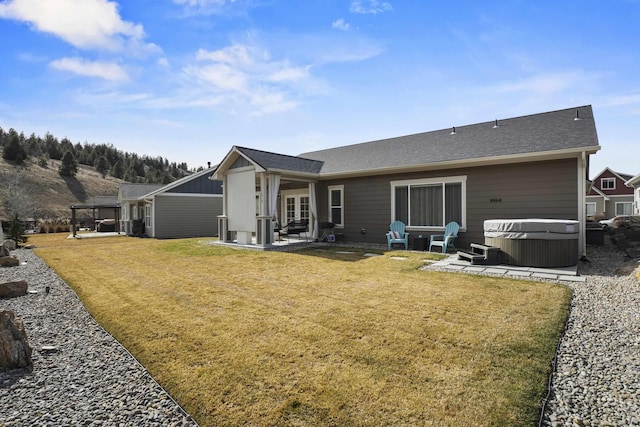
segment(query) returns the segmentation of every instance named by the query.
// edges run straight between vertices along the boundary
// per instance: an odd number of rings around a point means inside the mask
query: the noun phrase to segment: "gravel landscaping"
[[[631,270],[639,264],[626,258],[624,253],[616,249],[607,242],[606,247],[589,247],[588,254],[589,263],[580,262],[579,273],[587,278],[584,283],[566,283],[574,292],[571,310],[565,333],[558,348],[556,369],[552,377],[551,395],[546,405],[542,426],[640,426],[640,283]]]
[[[0,268],[0,282],[28,280],[30,293],[23,297],[0,300],[0,310],[11,310],[23,319],[33,352],[33,368],[29,370],[0,370],[0,425],[13,426],[103,425],[140,426],[193,426],[197,425],[149,375],[135,359],[88,314],[75,294],[60,278],[29,250],[20,249],[12,253],[24,264],[18,267]],[[621,269],[629,259],[607,243],[606,247],[589,247],[589,262],[580,262],[579,274],[587,279],[583,282],[562,282],[574,290],[570,317],[559,347],[549,395],[545,403],[541,426],[640,426],[640,295],[640,283],[629,269]],[[44,346],[54,346],[54,350],[44,351]]]
[[[29,250],[19,249],[12,252],[24,265],[0,269],[0,282],[28,280],[30,294],[22,297],[0,300],[0,310],[11,310],[23,320],[32,350],[33,369],[0,370],[0,425],[9,427],[18,426],[197,426],[132,356],[89,315],[76,295],[44,262]],[[45,350],[49,345],[56,349]]]

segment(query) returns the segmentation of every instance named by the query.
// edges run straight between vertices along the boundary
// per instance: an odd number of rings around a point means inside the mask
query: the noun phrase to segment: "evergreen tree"
[[[19,213],[15,213],[11,219],[8,224],[8,228],[7,233],[8,237],[16,243],[16,246],[27,242],[28,237],[25,233],[26,230],[24,225],[18,214]]]
[[[26,150],[20,141],[20,138],[18,134],[14,129],[10,129],[8,136],[8,140],[3,150],[3,158],[8,161],[12,161],[18,164],[22,164],[27,158],[27,154]]]
[[[121,161],[119,160],[114,163],[111,171],[111,175],[116,178],[121,179],[123,178],[124,172],[124,167]]]
[[[72,177],[76,175],[78,171],[78,163],[74,155],[71,151],[66,151],[63,156],[61,164],[59,168],[59,174],[62,176],[68,176]]]
[[[101,174],[104,179],[109,170],[109,165],[107,160],[106,157],[102,156],[96,161],[95,167],[97,171]]]

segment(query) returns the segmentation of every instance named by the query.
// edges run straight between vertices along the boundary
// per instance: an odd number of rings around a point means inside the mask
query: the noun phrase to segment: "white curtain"
[[[275,174],[271,174],[269,177],[269,215],[273,218],[274,216],[277,222],[278,220],[277,199],[279,190],[280,180],[280,175]]]
[[[309,183],[310,208],[313,219],[313,223],[312,236],[315,240],[318,238],[318,231],[317,208],[317,203],[316,198],[315,183]]]

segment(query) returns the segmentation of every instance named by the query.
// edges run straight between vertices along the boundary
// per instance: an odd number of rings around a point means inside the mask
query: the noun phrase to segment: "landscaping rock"
[[[17,368],[26,368],[31,366],[31,358],[32,350],[29,345],[23,323],[21,319],[16,317],[12,311],[0,311],[0,367],[12,369]]]
[[[0,283],[0,298],[12,298],[21,296],[26,295],[27,291],[28,285],[26,281],[22,280],[23,281],[19,281]]]
[[[10,251],[6,248],[4,244],[0,246],[0,258],[9,257],[10,255]]]
[[[19,261],[17,258],[13,257],[3,257],[1,258],[0,259],[0,267],[12,267],[17,266],[19,265]]]
[[[5,240],[2,245],[4,247],[9,251],[12,251],[18,249],[14,240]]]

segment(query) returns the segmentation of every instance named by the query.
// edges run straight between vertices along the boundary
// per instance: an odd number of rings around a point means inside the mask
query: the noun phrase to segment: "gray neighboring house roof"
[[[117,205],[118,203],[118,199],[117,195],[115,196],[94,196],[92,199],[92,204],[96,206],[104,206]]]
[[[127,183],[121,183],[119,188],[120,190],[121,200],[135,200],[139,199],[147,194],[157,190],[164,186],[160,184],[149,184]]]
[[[479,163],[519,157],[533,157],[542,153],[554,153],[586,151],[590,153],[597,151],[599,147],[593,112],[590,105],[561,110],[422,133],[345,146],[300,154],[302,158],[324,162],[320,172],[320,176],[369,173],[404,168],[431,166],[453,166],[464,163]]]

